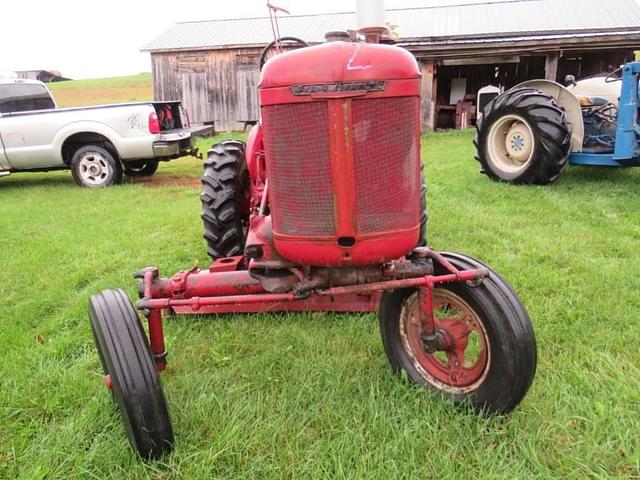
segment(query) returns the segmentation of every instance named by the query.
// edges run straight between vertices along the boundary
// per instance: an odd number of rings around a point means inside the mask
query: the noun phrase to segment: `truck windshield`
[[[56,107],[47,89],[43,85],[35,84],[23,84],[18,83],[14,84],[0,84],[0,113],[18,112],[34,110],[51,109]]]

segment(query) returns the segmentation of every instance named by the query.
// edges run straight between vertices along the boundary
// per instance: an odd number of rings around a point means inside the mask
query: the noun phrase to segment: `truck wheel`
[[[142,325],[127,295],[120,289],[104,291],[91,297],[89,301],[89,317],[96,344],[98,354],[103,368],[108,377],[113,398],[117,405],[131,445],[143,458],[149,459],[156,458],[171,451],[173,442],[173,433],[167,408],[158,373],[155,366]]]
[[[91,188],[100,188],[120,183],[122,176],[122,169],[119,163],[109,151],[102,147],[95,145],[89,145],[79,148],[74,154],[70,163],[73,179],[79,186]]]
[[[202,205],[202,212],[201,217],[204,224],[204,237],[206,241],[208,254],[214,260],[221,257],[237,256],[243,254],[249,215],[247,198],[249,191],[249,180],[244,149],[244,143],[236,141],[225,141],[215,145],[209,150],[207,159],[204,163],[204,174],[201,179],[202,185],[201,201]]]
[[[478,287],[465,283],[444,284],[433,290],[434,311],[437,330],[452,342],[446,351],[427,353],[421,338],[417,289],[402,289],[385,292],[381,300],[379,314],[380,330],[385,351],[395,372],[405,371],[409,379],[451,399],[456,404],[467,402],[479,412],[494,413],[506,413],[515,408],[525,395],[534,377],[536,366],[536,344],[533,329],[525,309],[514,292],[498,274],[490,270],[490,274]],[[487,267],[473,258],[458,254],[446,253],[445,257],[456,267],[462,269]]]
[[[556,103],[554,98],[532,88],[514,88],[495,98],[485,107],[482,118],[478,121],[476,137],[474,141],[477,154],[475,158],[481,163],[482,171],[492,179],[517,184],[548,184],[556,180],[567,167],[571,144],[571,131],[564,112]]]
[[[129,176],[139,177],[146,176],[152,176],[157,170],[160,163],[156,160],[144,160],[140,161],[128,162],[124,164],[124,173]]]

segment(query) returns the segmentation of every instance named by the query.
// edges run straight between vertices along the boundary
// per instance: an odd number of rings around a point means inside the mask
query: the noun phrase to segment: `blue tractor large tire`
[[[513,88],[493,99],[484,109],[482,117],[478,120],[476,137],[474,141],[476,148],[476,159],[481,163],[481,172],[494,180],[517,184],[548,184],[557,180],[567,167],[571,146],[571,129],[563,109],[558,106],[554,98],[532,88]]]

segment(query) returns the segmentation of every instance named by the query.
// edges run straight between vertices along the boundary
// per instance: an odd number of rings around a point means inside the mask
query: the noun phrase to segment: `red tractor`
[[[359,42],[337,41],[286,52],[269,60],[262,71],[259,89],[261,121],[251,132],[246,143],[228,140],[211,147],[206,161],[201,198],[204,233],[213,262],[209,268],[180,271],[170,278],[162,278],[154,266],[138,271],[140,300],[134,305],[121,289],[107,290],[90,297],[89,315],[106,381],[118,406],[132,446],[145,458],[154,458],[172,449],[173,433],[159,377],[166,363],[162,321],[164,314],[210,314],[296,311],[378,312],[382,342],[394,373],[404,371],[410,380],[458,403],[466,402],[480,412],[508,413],[523,399],[535,375],[536,342],[528,314],[509,284],[485,264],[462,254],[438,253],[426,246],[426,209],[420,157],[420,73],[413,55],[395,46]],[[136,311],[148,318],[148,339]]]

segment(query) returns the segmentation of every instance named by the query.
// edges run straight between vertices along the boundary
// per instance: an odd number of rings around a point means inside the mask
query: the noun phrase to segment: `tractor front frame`
[[[252,277],[247,269],[238,269],[243,263],[243,257],[218,258],[207,270],[193,269],[179,272],[170,278],[161,278],[156,267],[148,267],[135,274],[139,281],[139,300],[135,305],[148,319],[150,348],[159,371],[165,370],[167,353],[165,347],[162,320],[164,311],[173,314],[202,314],[251,313],[288,311],[377,312],[382,291],[408,288],[419,289],[421,301],[421,320],[426,343],[430,341],[437,347],[438,338],[435,328],[431,299],[433,289],[442,283],[461,282],[479,283],[489,274],[486,268],[459,270],[440,254],[427,247],[415,249],[410,258],[387,262],[369,270],[366,283],[356,283],[363,277],[354,273],[354,269],[320,269],[311,272],[298,288],[280,293],[272,293],[264,290],[260,281]]]

